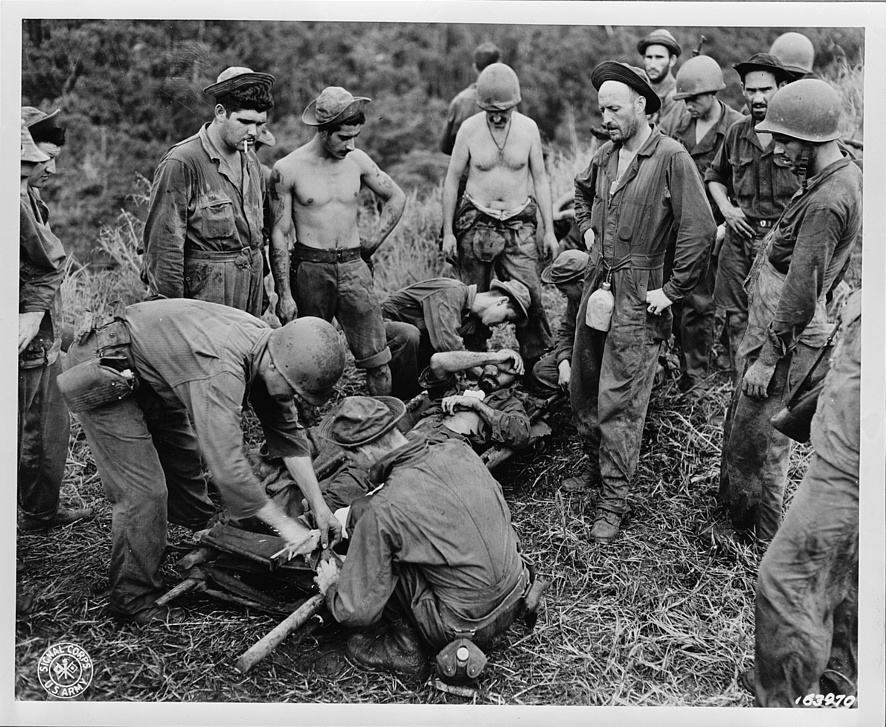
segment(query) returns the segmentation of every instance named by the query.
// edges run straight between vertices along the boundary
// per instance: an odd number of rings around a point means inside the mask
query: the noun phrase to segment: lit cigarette
[[[243,141],[243,152],[244,154],[248,152],[248,146],[247,141],[245,138]]]

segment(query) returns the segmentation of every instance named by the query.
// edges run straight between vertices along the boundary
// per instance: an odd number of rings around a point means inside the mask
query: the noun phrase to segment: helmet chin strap
[[[810,168],[815,158],[815,146],[809,143],[804,143],[800,159],[797,165],[798,169],[797,173],[801,186],[802,191],[805,192],[807,188]]]

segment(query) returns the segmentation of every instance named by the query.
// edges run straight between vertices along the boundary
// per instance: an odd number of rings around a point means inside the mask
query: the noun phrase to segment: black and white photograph
[[[885,718],[886,350],[886,146],[876,121],[886,113],[886,5],[878,3],[427,2],[75,3],[6,1],[2,7],[2,144],[20,131],[18,316],[2,316],[7,341],[17,340],[16,500],[7,486],[7,644],[0,722],[11,725],[524,724],[882,725]],[[6,347],[7,429],[4,462],[12,463],[12,350]],[[10,163],[5,161],[2,205],[12,221]]]

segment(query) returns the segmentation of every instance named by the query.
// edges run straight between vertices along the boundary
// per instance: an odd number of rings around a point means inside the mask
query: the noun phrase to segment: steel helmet
[[[719,91],[725,88],[722,71],[717,62],[709,56],[699,55],[688,60],[683,64],[676,76],[676,92],[674,98],[679,100],[700,94]]]
[[[803,73],[812,73],[815,55],[814,47],[810,39],[804,35],[796,32],[788,32],[778,37],[771,46],[769,53],[777,57],[788,70]]]
[[[804,141],[815,143],[821,143],[838,139],[841,134],[838,127],[841,102],[836,90],[826,82],[816,79],[802,79],[783,87],[776,92],[769,103],[765,119],[755,127],[756,131],[780,134]]]
[[[494,63],[484,68],[477,79],[477,103],[480,108],[486,111],[502,111],[516,106],[521,100],[519,83],[516,73],[508,65],[501,63]]]
[[[314,317],[303,317],[290,322],[272,332],[268,342],[268,349],[273,365],[290,387],[303,398],[312,404],[321,405],[331,395],[333,387],[343,373],[345,362],[345,355],[337,333],[331,324],[322,319]]]

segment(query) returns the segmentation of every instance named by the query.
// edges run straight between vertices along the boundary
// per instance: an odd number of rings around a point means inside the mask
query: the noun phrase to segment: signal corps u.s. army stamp
[[[88,653],[80,646],[70,643],[58,643],[49,647],[39,659],[37,668],[39,681],[47,693],[57,698],[68,699],[76,697],[83,693],[88,687],[93,677],[93,663]]]

